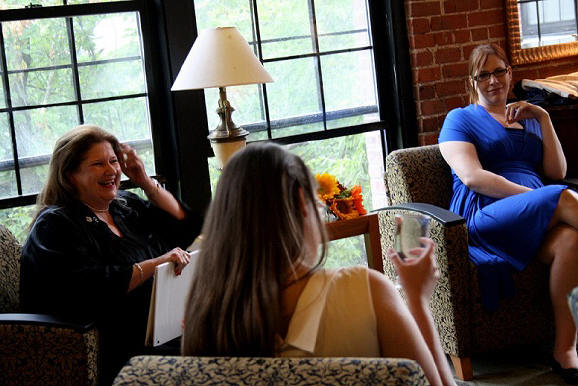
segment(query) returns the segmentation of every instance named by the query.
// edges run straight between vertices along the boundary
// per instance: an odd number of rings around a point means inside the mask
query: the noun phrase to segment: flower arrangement
[[[316,175],[316,179],[318,183],[318,188],[317,192],[319,197],[326,206],[327,213],[336,217],[341,220],[354,218],[366,214],[367,212],[362,203],[363,197],[361,188],[358,184],[349,189],[343,186],[333,175],[326,173]]]

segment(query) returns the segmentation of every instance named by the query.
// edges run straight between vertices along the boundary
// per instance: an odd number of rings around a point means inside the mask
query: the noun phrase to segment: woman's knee
[[[571,226],[565,224],[561,224],[552,228],[546,235],[542,244],[540,255],[541,260],[549,264],[555,259],[561,258],[566,260],[571,259],[575,261],[578,265],[578,230]]]

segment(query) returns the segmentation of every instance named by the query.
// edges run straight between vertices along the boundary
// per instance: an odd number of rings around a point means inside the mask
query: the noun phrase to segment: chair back
[[[181,385],[204,384],[267,385],[282,384],[301,385],[305,384],[314,385],[320,384],[327,385],[359,384],[368,385],[424,385],[428,384],[422,369],[417,362],[409,359],[385,358],[260,358],[238,357],[186,357],[164,356],[138,356],[132,358],[115,379],[113,385],[154,385],[160,384]]]
[[[390,205],[395,205],[407,202],[413,202],[428,203],[448,210],[453,191],[451,170],[441,155],[438,144],[419,147],[409,148],[393,151],[386,158],[386,167],[385,178],[386,194]]]
[[[12,313],[19,312],[19,282],[20,272],[21,246],[11,232],[4,226],[0,224],[0,313]]]

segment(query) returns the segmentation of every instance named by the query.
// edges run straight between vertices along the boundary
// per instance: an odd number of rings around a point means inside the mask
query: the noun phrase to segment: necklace
[[[91,206],[84,202],[82,203],[85,205],[95,213],[107,213],[109,209],[108,207],[105,209],[97,209]]]

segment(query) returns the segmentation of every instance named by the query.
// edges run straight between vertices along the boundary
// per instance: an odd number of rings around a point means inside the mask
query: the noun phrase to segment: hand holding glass
[[[429,217],[418,214],[399,214],[395,216],[396,232],[394,240],[394,249],[402,260],[412,257],[414,258],[419,257],[420,249],[424,247],[420,240],[421,237],[429,237]],[[396,287],[400,288],[399,278],[396,278]]]

